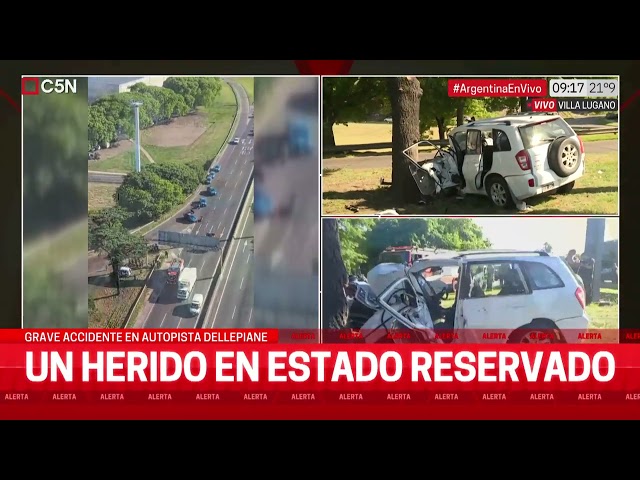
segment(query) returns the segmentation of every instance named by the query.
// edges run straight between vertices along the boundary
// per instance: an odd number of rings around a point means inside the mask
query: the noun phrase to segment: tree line
[[[135,129],[132,101],[142,102],[139,112],[139,124],[141,129],[168,122],[173,118],[187,115],[198,107],[210,107],[214,102],[222,87],[222,82],[219,78],[203,77],[170,77],[165,80],[162,87],[151,86],[140,83],[133,85],[128,92],[119,93],[106,96],[97,100],[89,106],[88,132],[89,136],[89,150],[98,146],[106,147],[110,143],[114,143],[122,133],[130,138],[134,137]]]
[[[395,219],[338,219],[338,230],[340,251],[346,270],[351,273],[358,271],[364,273],[377,264],[380,253],[389,246],[408,246],[456,251],[488,248],[492,245],[484,236],[481,228],[470,219],[454,218],[423,218]]]
[[[395,93],[396,78],[363,78],[342,77],[338,78],[324,78],[323,83],[323,142],[325,146],[336,146],[333,131],[333,125],[365,121],[376,115],[387,116],[392,112],[392,98]],[[422,92],[418,103],[420,135],[425,134],[431,127],[438,127],[439,139],[446,139],[447,127],[453,124],[463,125],[465,116],[481,118],[489,116],[493,113],[505,110],[514,112],[527,110],[527,99],[516,97],[462,98],[448,97],[448,78],[420,77],[416,79]]]

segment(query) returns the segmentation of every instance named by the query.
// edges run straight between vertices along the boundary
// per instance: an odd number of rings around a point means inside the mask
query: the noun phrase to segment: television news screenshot
[[[124,63],[112,74],[69,75],[31,67],[0,86],[8,100],[1,110],[8,134],[20,132],[21,167],[21,293],[16,284],[6,293],[20,295],[18,322],[4,321],[0,334],[0,418],[63,419],[640,419],[640,331],[629,316],[633,295],[620,279],[620,212],[625,209],[619,193],[621,157],[637,129],[634,83],[640,86],[640,64],[577,64],[505,62],[480,66],[478,62],[440,61],[429,75],[425,63],[362,61],[258,61],[254,72],[213,61],[205,68],[146,68]]]

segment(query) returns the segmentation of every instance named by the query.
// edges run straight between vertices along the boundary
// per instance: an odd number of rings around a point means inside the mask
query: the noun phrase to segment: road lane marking
[[[251,307],[248,319],[248,324],[252,323],[251,322],[253,307]]]
[[[204,266],[206,262],[206,258],[204,258],[202,264],[201,269],[204,269]]]
[[[240,285],[239,290],[242,290],[243,287],[244,277],[242,277]]]
[[[245,249],[247,245],[247,240],[245,240],[243,246],[242,252],[244,253]]]
[[[232,321],[235,316],[237,306],[235,305],[234,304],[234,308],[233,310],[231,320],[232,318]]]
[[[248,263],[251,256],[252,255],[247,255],[246,263]]]
[[[219,230],[221,225],[222,221],[220,221],[216,230]]]
[[[236,243],[236,248],[228,268],[227,273],[220,296],[220,300],[217,305],[214,315],[211,327],[213,328],[217,319],[217,315],[219,311],[220,306],[224,297],[224,293],[230,276],[230,272],[232,271],[233,267],[239,247],[239,243]],[[244,234],[245,229],[249,216],[248,214],[250,210],[247,207],[246,211],[247,211],[243,225],[241,229],[241,234]]]
[[[229,207],[226,207],[223,213],[223,215],[226,215],[228,208]]]
[[[168,314],[166,312],[161,322],[160,327],[161,328],[162,328]]]
[[[204,226],[205,232],[207,230],[208,222],[206,222]]]
[[[187,263],[186,267],[188,268],[190,265],[192,259],[191,257]]]
[[[222,230],[221,235],[220,233],[221,238],[224,234],[224,232],[226,228],[226,225]]]

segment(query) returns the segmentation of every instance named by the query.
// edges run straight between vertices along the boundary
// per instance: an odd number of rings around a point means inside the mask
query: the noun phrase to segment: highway
[[[253,217],[250,200],[244,206],[234,237],[231,242],[222,272],[217,282],[209,311],[203,323],[203,328],[256,328],[252,325],[253,313],[253,269],[254,253],[253,230]]]
[[[241,86],[233,82],[229,82],[239,101],[238,121],[235,133],[230,137],[240,137],[239,145],[229,144],[214,163],[221,165],[221,170],[212,182],[212,186],[217,189],[218,195],[213,197],[206,196],[206,186],[202,186],[201,195],[206,197],[209,203],[207,207],[196,210],[196,215],[203,218],[200,223],[190,224],[185,222],[183,215],[191,208],[187,206],[173,218],[147,234],[146,238],[150,241],[156,239],[158,230],[171,231],[203,236],[211,232],[222,242],[231,241],[233,222],[243,200],[243,195],[253,175],[253,136],[248,135],[253,126],[253,119],[249,117],[251,107],[245,91]],[[206,295],[211,286],[214,274],[221,259],[221,252],[196,250],[191,247],[170,249],[167,261],[152,276],[148,284],[152,291],[137,320],[136,326],[147,328],[196,328],[198,317],[190,314],[189,308],[193,295],[198,293]],[[166,283],[166,269],[172,258],[183,258],[185,268],[192,267],[197,268],[197,281],[188,300],[180,302],[177,298],[177,286]],[[245,284],[252,283],[245,279]]]

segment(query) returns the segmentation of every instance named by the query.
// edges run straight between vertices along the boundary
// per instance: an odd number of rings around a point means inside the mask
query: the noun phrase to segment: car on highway
[[[220,172],[221,168],[222,167],[218,164],[213,167],[212,171],[216,173]]]
[[[230,143],[233,145],[238,145],[240,143],[240,139],[239,137],[235,137]]]
[[[211,180],[215,179],[216,175],[216,173],[214,172],[210,172],[207,177],[208,178]]]
[[[197,223],[198,219],[195,214],[191,212],[188,212],[184,214],[184,217],[188,222],[193,223]]]
[[[205,180],[205,185],[210,185],[212,180],[213,179],[209,176],[207,176],[207,178]]]
[[[217,195],[217,191],[215,187],[209,186],[207,190],[208,194],[212,196],[216,196]]]
[[[576,180],[585,174],[585,149],[582,141],[569,124],[560,116],[528,112],[504,117],[473,121],[453,129],[449,136],[449,146],[439,149],[433,160],[425,162],[421,165],[411,161],[411,171],[422,193],[460,188],[461,193],[487,196],[496,207],[511,208],[528,198],[554,191],[563,194],[569,193],[573,188]],[[426,182],[429,176],[433,182]]]
[[[199,205],[202,209],[203,208],[207,206],[207,199],[203,197],[201,197],[199,201]]]
[[[202,304],[203,306],[204,296],[201,294],[194,294],[190,307],[190,313],[193,315],[197,315],[201,312]]]

